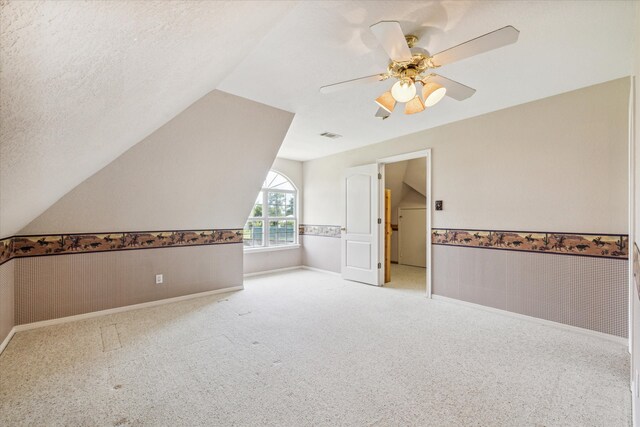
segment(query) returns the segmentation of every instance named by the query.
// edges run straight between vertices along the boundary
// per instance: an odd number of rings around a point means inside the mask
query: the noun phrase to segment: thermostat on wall
[[[443,210],[443,202],[442,200],[439,200],[435,201],[435,209],[436,211],[440,211]]]

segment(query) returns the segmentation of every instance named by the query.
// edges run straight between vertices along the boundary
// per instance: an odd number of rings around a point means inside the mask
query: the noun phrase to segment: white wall
[[[298,266],[302,265],[302,248],[298,247],[290,249],[258,252],[244,251],[244,263],[243,270],[245,274]],[[302,219],[303,180],[302,163],[298,161],[280,158],[276,158],[271,168],[289,178],[298,191],[298,218]]]
[[[345,168],[374,162],[380,158],[431,147],[433,155],[433,199],[444,201],[444,211],[434,212],[433,226],[516,230],[615,233],[627,233],[627,118],[629,78],[624,78],[514,107],[339,154],[306,162],[303,167],[305,185],[304,224],[341,224],[341,173]]]
[[[294,114],[215,90],[193,104],[184,111],[67,194],[22,230],[21,234],[128,231],[222,228],[241,228],[291,123]],[[51,167],[73,167],[73,165],[51,165]]]

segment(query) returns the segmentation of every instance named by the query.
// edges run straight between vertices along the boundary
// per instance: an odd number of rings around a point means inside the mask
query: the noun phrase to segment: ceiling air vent
[[[332,139],[335,139],[340,138],[343,136],[341,135],[329,132],[324,132],[319,135],[325,137]]]

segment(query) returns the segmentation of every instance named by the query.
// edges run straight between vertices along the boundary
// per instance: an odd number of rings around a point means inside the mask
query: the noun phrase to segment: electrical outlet
[[[163,282],[163,275],[161,274],[156,274],[155,279],[156,284],[162,284]]]

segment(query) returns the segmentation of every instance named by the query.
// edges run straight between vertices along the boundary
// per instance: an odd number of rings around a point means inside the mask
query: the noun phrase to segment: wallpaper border
[[[341,226],[337,225],[317,225],[301,224],[299,227],[299,235],[307,235],[316,236],[337,238],[341,237]]]
[[[531,252],[593,257],[628,260],[629,243],[627,234],[585,233],[578,233],[539,231],[519,231],[468,229],[457,228],[432,228],[432,244],[487,249]],[[300,224],[299,229],[299,235],[307,235],[337,238],[341,237],[340,225],[320,225]]]
[[[432,244],[437,245],[455,246],[487,249],[517,251],[594,257],[627,260],[629,243],[627,234],[577,233],[517,231],[437,228],[432,228]]]
[[[203,230],[138,231],[134,232],[67,233],[61,234],[33,235],[22,235],[10,237],[0,240],[0,266],[12,259],[29,257],[61,255],[147,249],[156,249],[174,247],[186,247],[243,243],[242,229],[207,229]]]

